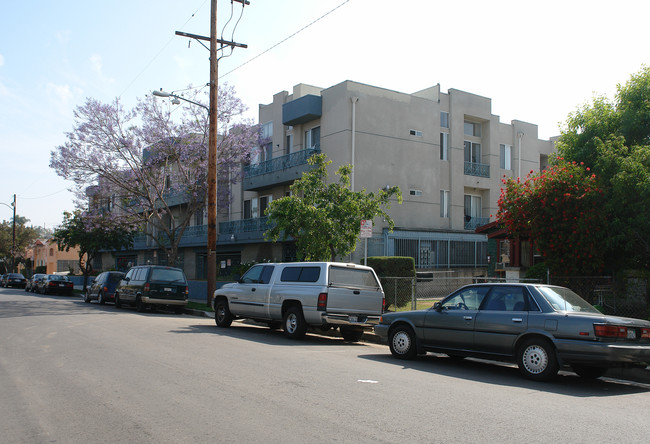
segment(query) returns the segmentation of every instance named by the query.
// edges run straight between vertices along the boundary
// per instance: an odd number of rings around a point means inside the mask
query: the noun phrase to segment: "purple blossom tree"
[[[73,181],[77,207],[91,213],[112,218],[118,225],[142,232],[151,238],[167,255],[169,266],[176,263],[180,240],[195,214],[206,206],[207,190],[208,115],[204,108],[190,105],[172,108],[150,96],[139,101],[133,109],[126,111],[118,99],[108,105],[90,98],[74,111],[75,123],[72,131],[65,134],[68,141],[51,152],[50,166],[61,176]],[[231,185],[241,180],[242,162],[248,158],[250,152],[259,142],[259,127],[242,115],[247,110],[231,86],[219,87],[218,104],[218,208],[226,211],[231,202]],[[200,103],[205,97],[193,93],[190,100]]]

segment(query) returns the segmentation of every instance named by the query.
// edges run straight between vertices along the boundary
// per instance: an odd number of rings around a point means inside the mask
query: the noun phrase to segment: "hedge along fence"
[[[414,258],[410,257],[388,256],[377,256],[368,258],[367,264],[374,269],[382,284],[386,299],[386,309],[393,306],[393,310],[404,306],[413,301],[415,279],[416,275],[415,264]]]

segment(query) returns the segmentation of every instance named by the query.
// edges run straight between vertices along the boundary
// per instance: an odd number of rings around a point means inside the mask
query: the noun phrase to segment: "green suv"
[[[189,289],[187,279],[182,269],[172,267],[147,265],[132,267],[120,282],[115,292],[115,306],[120,309],[123,304],[133,305],[140,313],[152,306],[165,306],[172,309],[178,314],[182,313],[188,301]]]

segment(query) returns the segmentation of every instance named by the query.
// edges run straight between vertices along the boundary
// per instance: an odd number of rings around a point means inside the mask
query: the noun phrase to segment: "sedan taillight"
[[[642,328],[641,331],[641,338],[644,339],[650,339],[650,328]]]
[[[594,332],[597,337],[614,338],[628,338],[628,332],[627,327],[621,326],[602,324],[594,324]]]

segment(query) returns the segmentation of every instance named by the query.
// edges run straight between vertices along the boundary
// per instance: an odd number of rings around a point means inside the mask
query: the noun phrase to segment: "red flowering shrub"
[[[530,173],[523,183],[518,179],[504,178],[498,205],[497,219],[504,224],[512,238],[518,237],[531,239],[545,258],[545,262],[554,274],[563,275],[589,275],[602,271],[604,260],[604,247],[603,247],[605,220],[603,193],[598,187],[596,177],[581,163],[569,163],[559,159],[560,163],[536,174]]]

